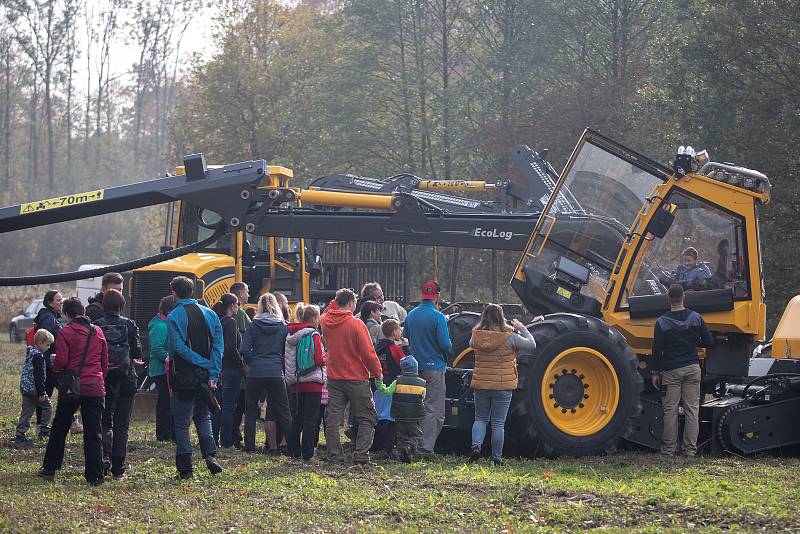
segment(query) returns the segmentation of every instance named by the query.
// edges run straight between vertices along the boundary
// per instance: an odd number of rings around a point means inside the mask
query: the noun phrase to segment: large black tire
[[[620,442],[633,432],[633,420],[641,411],[640,394],[643,389],[643,381],[638,369],[638,360],[622,335],[600,319],[572,314],[555,314],[528,326],[538,345],[531,355],[520,355],[518,360],[519,386],[514,393],[506,427],[506,431],[519,454],[552,457],[563,455],[576,456],[613,453]],[[597,384],[585,384],[579,371],[559,368],[553,376],[544,376],[551,363],[561,355],[577,350],[579,359],[583,347],[603,355],[616,375],[618,401],[614,410],[603,411],[597,419],[606,421],[602,427],[585,435],[577,435],[563,431],[550,419],[559,417],[552,412],[563,412],[566,418],[585,407],[574,397],[577,389],[579,399],[583,393],[602,394]],[[543,381],[548,380],[547,388],[561,380],[561,372],[565,375],[556,397],[568,401],[556,409],[557,399],[546,409],[543,402]],[[586,431],[595,428],[587,424]]]
[[[459,361],[455,361],[465,350],[469,349],[469,344],[474,326],[480,321],[480,314],[472,312],[462,312],[450,316],[448,320],[448,330],[452,345],[451,351],[448,355],[448,366],[463,368],[472,368],[474,365],[474,355],[468,354]]]

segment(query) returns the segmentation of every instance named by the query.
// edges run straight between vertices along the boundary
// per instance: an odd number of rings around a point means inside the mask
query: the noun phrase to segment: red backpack
[[[35,347],[35,334],[38,328],[36,324],[37,323],[33,323],[32,327],[31,327],[25,331],[25,337],[26,345],[30,347]]]

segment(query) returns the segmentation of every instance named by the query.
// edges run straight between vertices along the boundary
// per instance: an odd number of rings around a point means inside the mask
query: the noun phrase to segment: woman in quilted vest
[[[474,329],[470,344],[475,354],[475,364],[471,385],[474,391],[475,411],[475,419],[472,430],[472,448],[471,457],[474,461],[480,457],[482,445],[485,437],[487,424],[491,423],[492,458],[495,465],[500,466],[504,442],[504,426],[514,390],[518,384],[517,367],[517,354],[521,352],[531,352],[536,346],[534,338],[520,321],[515,320],[508,324],[501,306],[489,303],[484,310],[480,320]]]

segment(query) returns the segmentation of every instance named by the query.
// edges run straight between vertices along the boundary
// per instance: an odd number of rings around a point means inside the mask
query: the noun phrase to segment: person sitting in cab
[[[659,267],[660,274],[664,277],[659,281],[667,287],[673,283],[677,283],[681,285],[686,289],[701,289],[705,288],[712,274],[706,264],[698,261],[698,251],[693,247],[687,247],[682,254],[682,264],[677,266],[676,270],[671,272]]]

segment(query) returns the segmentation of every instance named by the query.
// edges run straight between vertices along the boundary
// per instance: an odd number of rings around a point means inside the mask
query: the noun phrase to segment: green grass
[[[693,461],[668,461],[648,452],[628,452],[614,456],[558,460],[510,460],[499,470],[485,464],[465,464],[462,458],[450,456],[442,461],[379,465],[371,467],[330,467],[322,463],[309,466],[282,457],[276,459],[236,452],[219,453],[225,472],[213,478],[199,465],[193,481],[174,481],[173,448],[155,442],[152,423],[135,423],[130,436],[129,475],[124,481],[111,481],[96,489],[83,483],[80,437],[69,437],[65,465],[52,484],[35,477],[43,452],[43,445],[18,450],[9,445],[19,407],[18,374],[23,348],[4,341],[0,343],[0,531],[108,531],[196,530],[213,531],[471,531],[490,532],[611,530],[616,531],[762,530],[770,532],[800,530],[798,507],[798,459],[769,456],[744,459],[732,457],[703,458]]]

